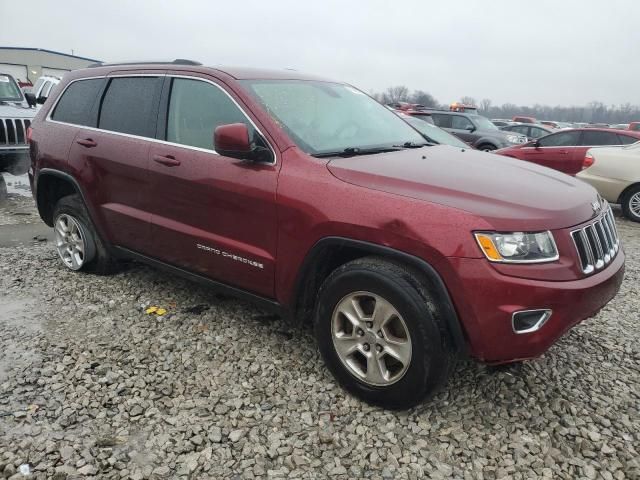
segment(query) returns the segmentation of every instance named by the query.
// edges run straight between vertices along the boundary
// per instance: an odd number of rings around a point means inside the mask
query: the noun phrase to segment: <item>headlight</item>
[[[516,144],[521,143],[520,137],[516,135],[507,135],[506,137],[508,142]]]
[[[509,233],[481,232],[475,233],[476,240],[487,259],[493,262],[512,263],[540,263],[553,261],[559,258],[557,248],[552,233],[548,231],[535,233],[525,233],[521,232]]]

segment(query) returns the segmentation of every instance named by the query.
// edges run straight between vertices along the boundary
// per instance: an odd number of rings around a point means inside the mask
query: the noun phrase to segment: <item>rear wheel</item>
[[[440,322],[438,306],[416,274],[404,266],[373,257],[369,257],[350,262],[338,268],[326,280],[320,289],[316,311],[315,330],[318,345],[327,366],[344,388],[367,402],[393,409],[408,408],[417,404],[436,391],[447,379],[455,358],[447,333]]]
[[[636,222],[640,222],[640,185],[635,185],[637,186],[631,188],[628,192],[627,191],[622,199],[621,205],[624,215],[631,220]]]
[[[68,268],[75,271],[88,271],[100,274],[111,273],[114,269],[115,263],[105,247],[92,224],[80,195],[70,195],[60,199],[54,208],[54,233],[56,249],[63,264]]]

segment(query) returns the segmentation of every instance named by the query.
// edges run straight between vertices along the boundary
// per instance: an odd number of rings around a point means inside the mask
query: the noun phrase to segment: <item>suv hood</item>
[[[533,231],[550,230],[569,227],[583,222],[594,216],[591,203],[597,200],[597,193],[591,186],[554,170],[499,155],[441,145],[390,153],[333,159],[326,166],[334,176],[346,182],[368,188],[448,206],[466,211],[483,218],[499,231]]]
[[[28,107],[23,106],[19,103],[7,102],[0,102],[0,118],[33,118],[36,112],[35,109]]]

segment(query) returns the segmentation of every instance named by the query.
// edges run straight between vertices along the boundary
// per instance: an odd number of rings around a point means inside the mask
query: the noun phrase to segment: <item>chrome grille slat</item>
[[[31,122],[27,119],[15,119],[8,118],[4,119],[0,119],[0,146],[9,146],[18,145],[20,146],[27,145],[26,138],[26,134]]]
[[[614,217],[609,206],[605,202],[604,211],[598,218],[587,225],[577,230],[571,232],[583,273],[588,274],[600,270],[613,261],[620,247],[620,243]]]

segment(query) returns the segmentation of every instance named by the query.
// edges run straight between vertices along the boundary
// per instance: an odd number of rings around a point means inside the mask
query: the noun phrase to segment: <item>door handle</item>
[[[83,146],[88,148],[92,148],[97,146],[97,143],[93,140],[89,138],[85,139],[82,139],[76,140],[76,143]]]
[[[165,156],[159,155],[153,155],[153,160],[157,163],[167,166],[173,167],[174,166],[178,166],[182,163],[178,160],[174,157],[170,155]]]

